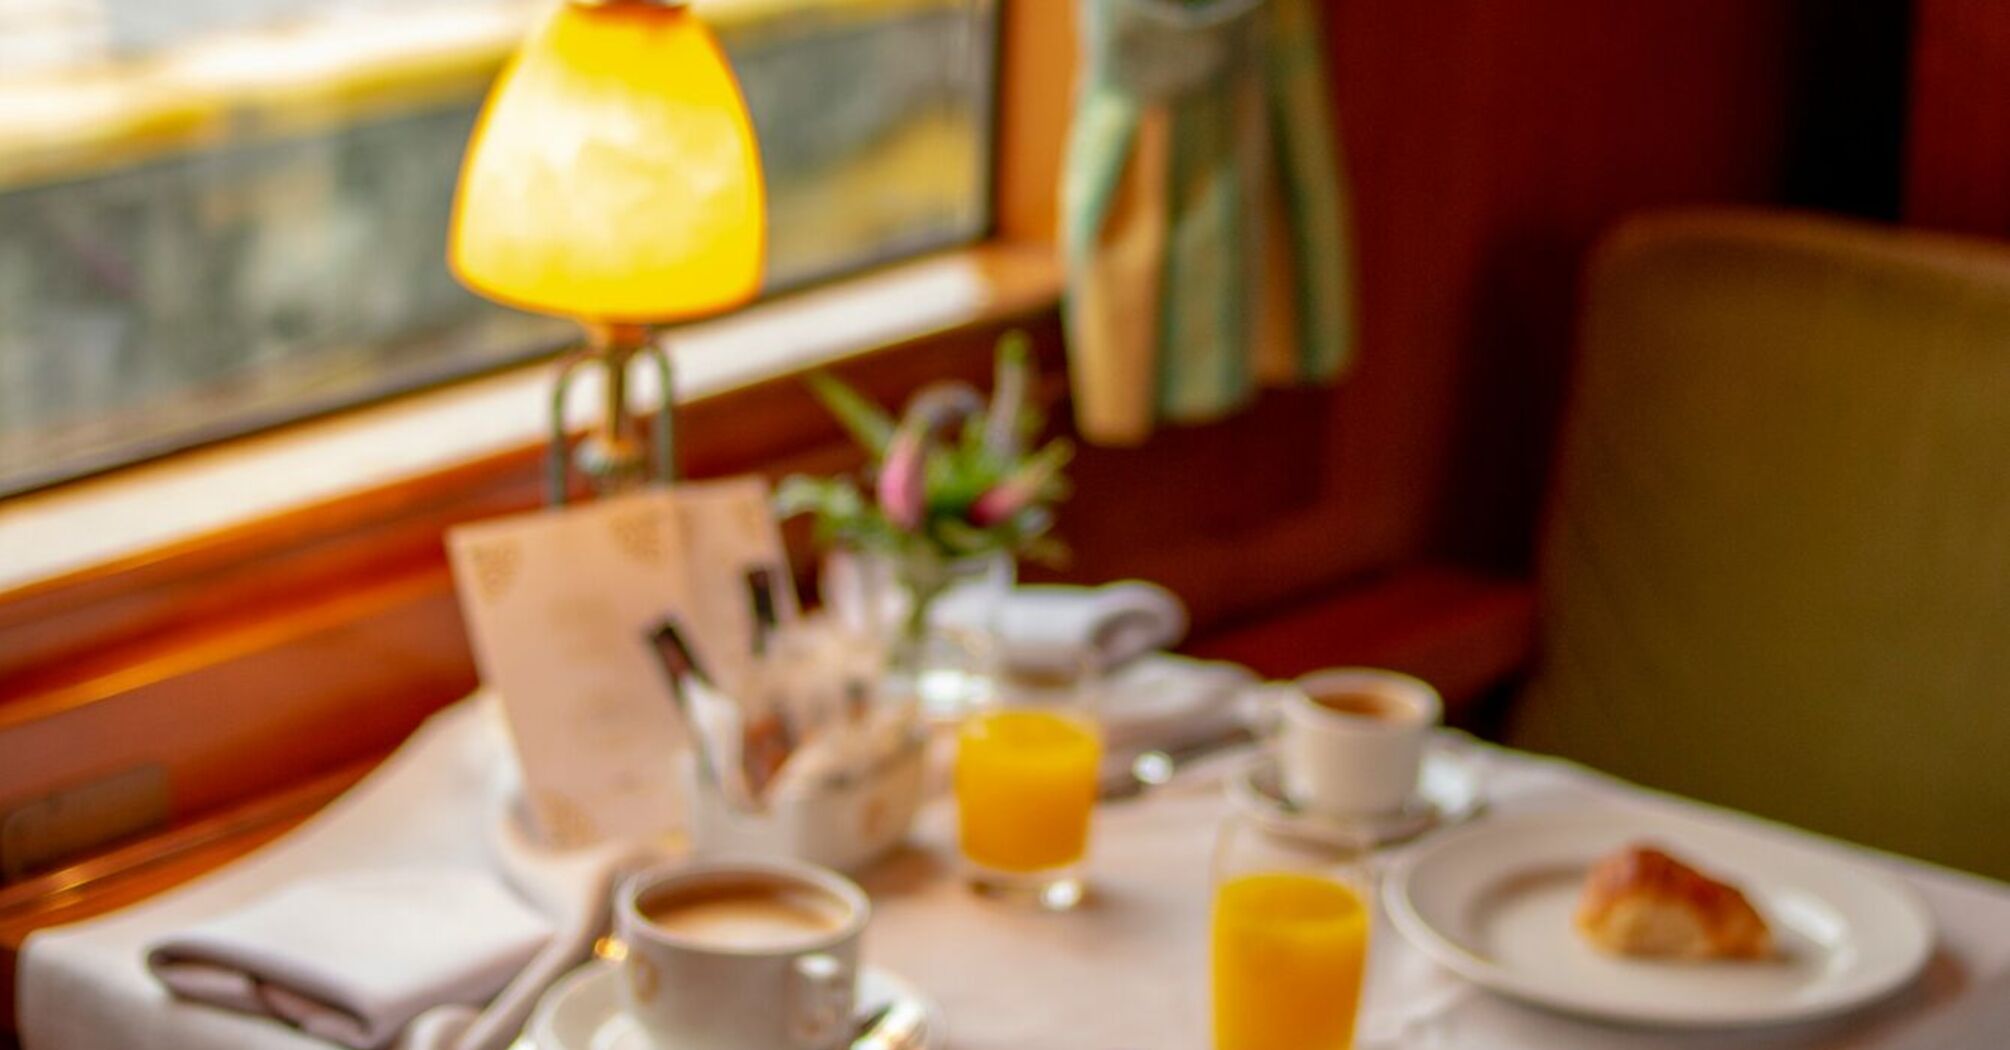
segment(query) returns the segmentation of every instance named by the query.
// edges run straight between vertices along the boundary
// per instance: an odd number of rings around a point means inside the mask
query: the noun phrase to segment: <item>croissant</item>
[[[1650,844],[1632,844],[1602,859],[1590,870],[1575,917],[1576,928],[1595,946],[1614,955],[1683,959],[1765,959],[1773,953],[1772,935],[1765,921],[1738,888],[1709,877]]]

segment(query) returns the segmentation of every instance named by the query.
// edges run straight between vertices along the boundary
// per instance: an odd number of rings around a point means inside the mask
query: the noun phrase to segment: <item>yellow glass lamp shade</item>
[[[604,322],[661,322],[713,313],[748,300],[758,290],[765,239],[764,191],[754,133],[739,88],[713,36],[687,7],[646,0],[612,0],[600,4],[562,3],[541,22],[497,82],[466,150],[447,254],[458,279],[485,297],[533,311]]]

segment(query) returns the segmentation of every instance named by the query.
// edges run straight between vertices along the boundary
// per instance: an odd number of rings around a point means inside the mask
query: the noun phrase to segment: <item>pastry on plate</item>
[[[1590,870],[1574,920],[1579,932],[1598,948],[1612,954],[1632,957],[1701,960],[1712,959],[1765,959],[1773,954],[1772,936],[1766,923],[1737,887],[1709,877],[1652,845],[1635,843],[1604,857]]]

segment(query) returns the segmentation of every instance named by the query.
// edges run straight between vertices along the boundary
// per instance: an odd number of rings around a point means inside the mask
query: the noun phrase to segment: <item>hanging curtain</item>
[[[1066,320],[1078,426],[1088,440],[1108,444],[1139,443],[1159,424],[1216,419],[1246,404],[1260,386],[1327,382],[1343,372],[1351,358],[1353,317],[1350,233],[1315,0],[1082,0],[1086,68],[1067,147],[1062,187],[1062,239],[1067,278]]]

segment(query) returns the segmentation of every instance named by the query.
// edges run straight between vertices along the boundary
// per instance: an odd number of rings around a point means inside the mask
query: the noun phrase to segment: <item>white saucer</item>
[[[1449,745],[1433,744],[1426,750],[1416,794],[1402,810],[1384,814],[1344,817],[1311,812],[1285,795],[1275,754],[1259,755],[1228,780],[1228,793],[1237,806],[1262,829],[1279,835],[1349,842],[1369,849],[1406,842],[1438,828],[1460,823],[1477,813],[1485,801],[1477,760]]]
[[[619,964],[599,960],[581,967],[552,987],[542,999],[514,1050],[655,1050],[654,1045],[636,1022],[620,1008],[618,988]],[[857,1010],[860,1018],[891,1001],[906,999],[921,1003],[928,1017],[919,1050],[940,1050],[944,1029],[939,1008],[905,980],[882,970],[866,966],[860,974]]]

